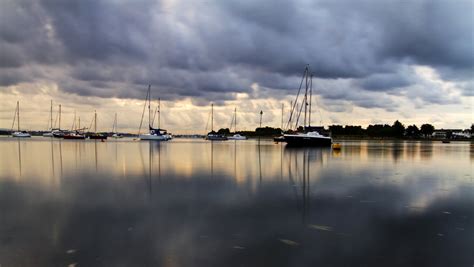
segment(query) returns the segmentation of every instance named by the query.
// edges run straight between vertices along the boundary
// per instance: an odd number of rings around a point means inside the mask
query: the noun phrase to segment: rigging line
[[[321,108],[319,106],[318,97],[315,97],[315,100],[318,111],[320,118],[320,123],[321,127],[323,125],[322,120],[322,115]]]
[[[296,98],[295,102],[290,112],[290,116],[287,124],[287,128],[289,128],[292,119],[293,113],[297,104],[298,99],[302,86],[306,73],[307,75],[308,68],[308,64],[305,68],[302,79],[301,80],[300,84]]]
[[[157,106],[153,114],[153,117],[152,121],[151,126],[154,127],[154,123],[156,115],[159,111],[158,110],[158,106]]]
[[[140,134],[142,125],[145,112],[146,105],[148,100],[150,91],[148,89],[147,94],[144,107],[143,108],[141,119],[139,129],[138,134]]]
[[[297,129],[298,125],[299,119],[300,118],[303,107],[303,106],[305,107],[305,111],[306,111],[307,93],[307,86],[306,88],[304,98],[303,98],[297,118],[295,125],[295,129]],[[306,117],[306,114],[305,115]]]
[[[209,124],[209,121],[211,116],[211,112],[209,112],[208,115],[207,124],[206,122],[205,132],[207,133],[208,128]]]
[[[309,101],[309,113],[308,126],[311,126],[311,121],[312,105],[312,85],[313,75],[311,72],[310,79],[310,85],[309,90],[310,94]]]
[[[18,108],[18,104],[17,107],[15,109],[14,117],[13,122],[11,128],[11,132],[13,132],[13,129],[16,119],[17,112]]]
[[[235,118],[235,114],[233,114],[232,117],[230,125],[229,130],[232,130],[232,128]]]
[[[56,128],[57,121],[58,119],[59,113],[57,113],[55,119],[54,124],[54,128]],[[52,126],[52,128],[53,128],[53,127]]]

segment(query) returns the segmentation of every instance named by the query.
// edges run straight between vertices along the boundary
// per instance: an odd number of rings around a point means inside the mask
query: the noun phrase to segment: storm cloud
[[[323,100],[345,101],[357,106],[392,110],[398,105],[391,100],[392,95],[401,96],[428,104],[456,103],[461,95],[472,95],[474,51],[473,38],[474,29],[473,18],[474,2],[470,1],[281,1],[144,1],[129,1],[95,0],[73,1],[42,0],[33,2],[7,0],[0,2],[0,87],[6,87],[23,83],[40,82],[55,82],[62,91],[84,96],[131,98],[144,98],[147,85],[152,84],[155,95],[168,100],[188,98],[218,102],[235,98],[235,93],[244,93],[261,98],[295,93],[305,65],[309,64],[316,79],[315,88]],[[453,83],[452,90],[459,90],[459,95],[453,94],[447,99],[444,91],[423,79],[415,69],[419,66],[425,66],[437,73],[439,80]],[[265,89],[256,95],[253,84]]]

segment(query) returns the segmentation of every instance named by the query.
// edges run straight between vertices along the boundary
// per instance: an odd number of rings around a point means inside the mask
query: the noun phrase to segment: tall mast
[[[281,116],[281,130],[283,130],[283,124],[284,110],[284,103],[282,103]]]
[[[61,103],[59,106],[59,122],[58,125],[60,131],[61,128]]]
[[[158,100],[158,127],[160,130],[161,126],[161,116],[160,118],[161,112],[161,106],[160,97]]]
[[[76,109],[74,112],[74,116],[73,123],[71,129],[72,130],[76,130],[77,126],[76,128]]]
[[[236,107],[234,110],[234,123],[235,127],[234,125],[234,131],[237,132],[236,126],[237,124]]]
[[[80,117],[79,115],[78,122],[78,126],[79,130],[81,130],[80,123]]]
[[[309,90],[310,94],[309,99],[309,113],[308,126],[311,126],[311,121],[312,105],[312,83],[313,75],[311,72],[310,79],[310,83]]]
[[[149,96],[148,101],[148,105],[149,121],[149,127],[151,127],[151,112],[150,108],[151,102],[151,85],[149,85],[148,92]]]
[[[17,101],[17,110],[19,111],[17,111],[18,125],[17,123],[18,127],[18,131],[20,131],[20,122],[19,107],[19,101]]]
[[[50,124],[51,122],[50,129],[54,128],[53,127],[53,117],[52,119],[53,113],[53,102],[51,99],[50,114]]]
[[[117,113],[115,113],[115,116],[113,128],[114,133],[117,133]]]
[[[213,102],[211,105],[211,132],[213,132]]]
[[[94,113],[95,111],[94,116],[94,130],[96,134],[97,132],[97,114],[95,109]]]
[[[307,119],[307,105],[308,105],[307,101],[308,85],[308,72],[306,73],[305,82],[305,95],[303,100],[304,104],[304,123],[303,127],[306,127]]]

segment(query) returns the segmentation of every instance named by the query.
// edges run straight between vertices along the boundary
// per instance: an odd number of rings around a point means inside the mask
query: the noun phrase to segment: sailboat
[[[20,128],[20,124],[19,105],[19,101],[17,101],[17,104],[14,117],[11,131],[14,133],[12,133],[12,137],[25,138],[31,137],[31,135],[26,131],[21,131]],[[16,119],[17,119],[17,131],[15,132],[13,132],[13,127]]]
[[[322,134],[315,129],[323,127],[311,127],[311,110],[312,88],[312,74],[310,74],[309,68],[310,67],[306,66],[300,86],[298,92],[297,96],[291,111],[289,120],[288,125],[289,127],[293,115],[296,115],[296,118],[295,128],[297,128],[298,122],[303,108],[304,106],[304,133],[298,133],[285,134],[283,135],[284,141],[290,146],[331,146],[332,142],[331,137]],[[299,112],[294,108],[298,106],[297,105],[298,97],[302,88],[303,81],[305,81],[305,91],[303,99],[300,108]],[[307,114],[310,115],[307,121]],[[307,110],[307,109],[309,105],[309,114]],[[297,115],[295,114],[295,110],[298,114]]]
[[[213,130],[213,104],[211,104],[211,132],[208,133],[206,137],[206,140],[217,141],[224,141],[229,139],[225,136],[221,134],[219,134]]]
[[[59,105],[58,117],[56,118],[59,118],[59,123],[58,128],[52,128],[51,134],[52,132],[53,137],[58,138],[63,138],[65,134],[69,133],[68,132],[64,130],[61,130],[61,123],[62,107],[63,106]]]
[[[148,101],[148,123],[149,133],[147,134],[139,134],[139,139],[142,140],[165,141],[169,140],[165,137],[166,131],[166,130],[161,129],[152,127],[151,118],[151,108],[150,110],[151,102],[151,86],[150,84],[148,88],[147,97],[145,102],[145,106],[146,105]],[[144,110],[143,111],[142,118],[139,131],[140,131],[143,120]]]
[[[233,136],[229,136],[228,139],[231,140],[245,140],[248,138],[245,136],[243,136],[239,134],[237,134],[237,130],[236,128],[237,122],[237,118],[236,107],[234,110],[234,116],[233,120],[234,124],[234,130],[235,134]]]
[[[94,112],[94,116],[93,120],[94,124],[94,133],[89,133],[88,137],[90,138],[88,139],[98,139],[102,140],[107,139],[107,136],[103,134],[97,133],[97,114],[95,110]]]
[[[72,124],[71,130],[70,132],[65,134],[63,138],[66,139],[83,140],[86,138],[85,133],[84,135],[82,131],[85,129],[81,129],[80,126],[80,116],[78,122],[78,127],[76,124],[76,111],[74,114],[73,126]]]
[[[117,113],[115,113],[115,117],[112,130],[113,133],[112,138],[123,138],[123,136],[119,133],[117,131],[117,127],[118,123],[117,118]]]
[[[53,126],[53,103],[51,99],[50,114],[50,124],[48,128],[49,132],[44,133],[43,136],[44,137],[53,137],[53,132],[52,134]]]

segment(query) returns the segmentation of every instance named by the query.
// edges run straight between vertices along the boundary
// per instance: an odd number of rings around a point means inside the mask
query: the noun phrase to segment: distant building
[[[469,130],[464,130],[460,131],[453,131],[451,137],[451,138],[456,139],[466,139],[471,138],[472,134],[471,133]]]
[[[435,130],[432,135],[433,138],[446,138],[447,136],[447,131],[445,130]]]

